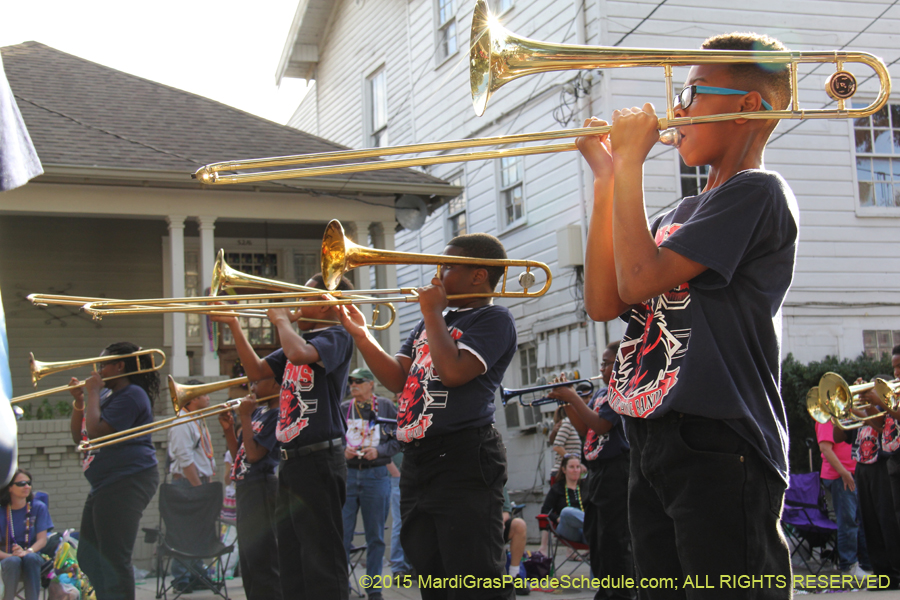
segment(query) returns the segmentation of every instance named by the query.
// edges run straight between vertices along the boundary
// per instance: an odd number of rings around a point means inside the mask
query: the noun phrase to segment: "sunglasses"
[[[352,384],[362,384],[367,382],[368,380],[363,379],[349,378],[349,383]]]
[[[695,97],[699,94],[722,95],[743,95],[750,92],[726,88],[696,85],[686,86],[677,96],[678,102],[683,110],[687,108],[692,104]],[[765,109],[770,111],[773,110],[772,106],[763,99],[762,104]]]
[[[18,487],[24,487],[28,486],[28,487],[32,486],[32,482],[30,481],[17,481],[12,484]]]

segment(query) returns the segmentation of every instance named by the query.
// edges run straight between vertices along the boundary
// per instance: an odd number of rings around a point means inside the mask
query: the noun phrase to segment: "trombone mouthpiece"
[[[660,143],[677,148],[679,147],[682,140],[682,135],[679,128],[670,128],[663,130],[660,134]]]

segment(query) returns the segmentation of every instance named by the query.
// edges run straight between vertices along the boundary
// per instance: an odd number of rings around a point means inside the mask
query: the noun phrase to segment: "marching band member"
[[[80,567],[89,578],[99,600],[134,600],[135,584],[131,558],[142,514],[157,488],[159,477],[155,450],[149,434],[122,443],[86,453],[82,460],[84,473],[91,486],[83,511],[77,557]],[[120,377],[103,382],[105,378],[131,373],[140,369],[149,368],[152,361],[148,355],[98,362],[97,369],[87,379],[84,388],[71,389],[74,400],[70,427],[73,441],[77,443],[153,422],[152,401],[158,396],[160,376],[154,371]],[[109,345],[100,357],[129,354],[139,351],[139,347],[126,341]],[[101,400],[101,391],[104,386],[111,392]],[[73,377],[70,383],[77,384],[78,380]]]
[[[345,417],[339,408],[346,389],[353,344],[351,337],[341,325],[326,326],[303,320],[297,322],[302,335],[293,330],[291,310],[287,309],[269,309],[268,317],[278,331],[282,347],[264,358],[258,357],[247,339],[236,317],[211,317],[216,321],[226,323],[232,332],[239,357],[251,382],[274,377],[281,387],[276,439],[281,443],[276,516],[281,588],[284,599],[347,599],[349,594],[347,559],[343,543],[342,507],[346,496],[347,465],[344,456]],[[303,306],[294,316],[338,320],[338,310],[332,306]],[[321,274],[317,274],[305,285],[325,290]],[[338,289],[349,290],[353,287],[344,277]]]

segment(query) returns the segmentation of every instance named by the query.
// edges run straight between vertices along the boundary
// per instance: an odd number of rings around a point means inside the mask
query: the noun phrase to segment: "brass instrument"
[[[656,66],[663,68],[666,86],[666,116],[659,119],[660,142],[677,146],[681,138],[677,127],[737,119],[790,119],[859,118],[874,114],[886,104],[891,92],[890,74],[882,60],[868,53],[837,51],[828,52],[689,50],[603,47],[548,43],[517,36],[502,27],[489,12],[485,0],[477,0],[470,37],[470,84],[475,112],[481,117],[491,95],[504,84],[520,77],[550,71]],[[221,162],[200,167],[192,176],[205,184],[231,184],[360,172],[576,150],[574,142],[423,157],[273,170],[264,169],[397,155],[542,141],[608,133],[612,127],[596,127],[367,149]],[[792,97],[789,109],[700,116],[675,118],[672,67],[708,64],[744,64],[748,63],[787,65],[792,83]],[[805,63],[833,63],[836,69],[826,82],[826,93],[837,102],[837,109],[800,109],[798,96],[798,66]],[[847,63],[862,63],[871,68],[879,78],[880,90],[874,101],[864,108],[847,108],[847,102],[857,91],[857,78],[843,67]],[[248,173],[223,174],[222,171],[240,171],[258,169]]]
[[[96,370],[96,364],[103,362],[117,362],[129,358],[139,358],[140,356],[149,355],[152,363],[150,368],[140,368],[134,371],[110,377],[104,378],[103,381],[159,370],[164,366],[166,359],[164,352],[158,349],[148,349],[122,355],[99,356],[94,358],[54,362],[43,362],[35,359],[33,353],[30,354],[30,367],[33,383],[36,387],[39,380],[45,376],[63,371],[90,365]],[[87,384],[85,379],[76,384],[60,386],[42,391],[15,397],[9,400],[13,404],[56,393],[80,388]],[[155,355],[163,360],[157,365]]]
[[[327,226],[322,245],[322,273],[327,290],[312,288],[308,291],[228,296],[232,301],[263,300],[287,300],[283,302],[252,304],[255,309],[282,308],[322,305],[326,306],[402,302],[418,302],[416,288],[401,288],[377,290],[329,291],[337,285],[344,273],[351,269],[363,266],[398,264],[428,264],[437,266],[439,275],[441,265],[456,264],[486,267],[491,266],[504,267],[504,273],[499,292],[449,295],[448,300],[472,298],[536,298],[546,293],[552,283],[552,273],[547,265],[538,261],[507,259],[490,259],[443,255],[419,254],[366,248],[355,244],[345,236],[341,224],[333,219]],[[153,314],[161,312],[205,312],[211,309],[208,303],[221,299],[219,295],[187,298],[116,301],[108,301],[85,304],[84,311],[95,315],[126,314]],[[522,267],[526,270],[518,275],[518,282],[524,289],[520,292],[507,290],[509,267]],[[547,278],[538,291],[528,291],[535,285],[536,279],[532,269],[541,269]],[[173,308],[162,306],[166,301],[179,304]],[[326,292],[331,299],[320,299]],[[387,295],[379,298],[371,296]]]
[[[329,292],[322,289],[274,280],[244,273],[229,266],[224,257],[224,251],[220,250],[213,271],[210,296],[132,300],[119,300],[99,299],[83,304],[83,309],[97,319],[107,315],[179,313],[197,313],[215,315],[242,317],[252,316],[265,318],[267,308],[293,308],[318,305],[334,305],[332,300],[314,300]],[[374,304],[371,324],[366,324],[367,328],[378,331],[389,328],[396,321],[396,310],[391,303],[395,299],[373,298],[371,294],[383,294],[385,290],[352,290],[347,292],[332,292],[332,296],[360,300],[354,303]],[[255,288],[274,291],[274,293],[220,296],[221,291],[236,288]],[[299,317],[295,311],[291,317],[292,321],[300,320],[339,326],[339,321]],[[374,324],[380,314],[380,307],[384,303],[390,312],[388,323]],[[256,302],[234,305],[210,305],[227,299],[228,302],[251,301]],[[261,302],[265,300],[282,300],[282,302]],[[298,298],[310,298],[300,302]]]
[[[178,384],[171,375],[168,375],[168,385],[173,407],[175,411],[175,416],[170,417],[82,442],[77,447],[78,451],[87,452],[145,435],[149,435],[181,424],[216,415],[232,410],[240,404],[241,399],[232,399],[218,405],[211,406],[183,415],[178,414],[188,403],[196,397],[247,383],[248,377],[242,377],[205,384],[191,385]],[[267,401],[278,396],[272,395],[255,400],[259,403]]]
[[[860,402],[860,395],[874,389],[885,408],[893,411],[900,408],[900,382],[888,382],[880,378],[875,381],[851,386],[838,373],[828,372],[822,376],[818,386],[811,388],[807,394],[807,409],[813,419],[820,423],[832,422],[845,430],[861,428],[867,421],[882,417],[888,413],[886,409],[874,414],[861,417],[854,412],[872,407],[874,405]]]
[[[602,378],[602,374],[585,379],[578,379],[579,372],[574,370],[574,376],[572,380],[560,381],[543,384],[544,378],[538,378],[538,385],[530,387],[517,389],[501,388],[501,401],[503,406],[506,406],[509,401],[516,397],[531,393],[584,383],[589,383],[592,396],[595,388],[593,382]],[[559,401],[548,397],[543,397],[526,402],[518,401],[521,406],[537,406]]]

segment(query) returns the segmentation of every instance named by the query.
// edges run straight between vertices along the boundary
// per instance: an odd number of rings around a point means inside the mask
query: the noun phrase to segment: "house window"
[[[321,271],[320,253],[310,253],[294,252],[294,281],[304,285],[310,280],[312,276]]]
[[[512,428],[529,427],[539,423],[542,419],[541,406],[522,406],[520,402],[511,400],[505,408],[507,427]],[[537,351],[533,344],[520,346],[519,351],[520,375],[521,387],[527,387],[533,386],[538,378]],[[523,399],[526,404],[535,399],[530,395],[526,395],[513,400]],[[519,410],[521,405],[521,415]]]
[[[367,79],[369,107],[370,147],[383,147],[388,145],[387,127],[388,121],[387,103],[386,80],[385,71],[382,69]]]
[[[463,191],[459,196],[450,200],[448,204],[448,240],[467,233],[467,200],[464,188]],[[463,176],[460,174],[450,179],[451,186],[464,186]]]
[[[491,0],[490,4],[491,12],[495,15],[499,15],[503,13],[512,8],[514,4],[514,0]]]
[[[900,344],[900,331],[882,330],[863,330],[864,351],[866,356],[876,359],[881,359],[884,355],[891,356],[893,346]]]
[[[233,268],[242,272],[267,278],[277,278],[279,273],[278,264],[278,256],[274,253],[243,253],[233,252],[226,254],[226,262]],[[264,316],[257,317],[240,317],[240,323],[247,335],[248,340],[252,346],[263,345],[271,345],[275,343],[275,331],[270,321]],[[234,339],[228,327],[220,327],[223,345],[234,346]],[[227,294],[223,294],[223,299],[227,298]]]
[[[679,156],[680,170],[681,193],[682,197],[693,196],[697,195],[702,192],[706,185],[708,180],[709,167],[707,165],[696,167],[687,166]]]
[[[500,162],[500,197],[502,217],[505,229],[518,224],[524,220],[525,216],[524,189],[523,179],[524,165],[523,157],[519,156],[501,157]]]
[[[859,203],[860,207],[900,207],[900,104],[885,105],[877,114],[854,120],[854,130]],[[865,105],[854,103],[854,107],[861,107]]]
[[[439,63],[457,52],[457,32],[455,14],[454,0],[437,0],[437,22],[438,24],[436,46],[437,44],[437,57]]]

